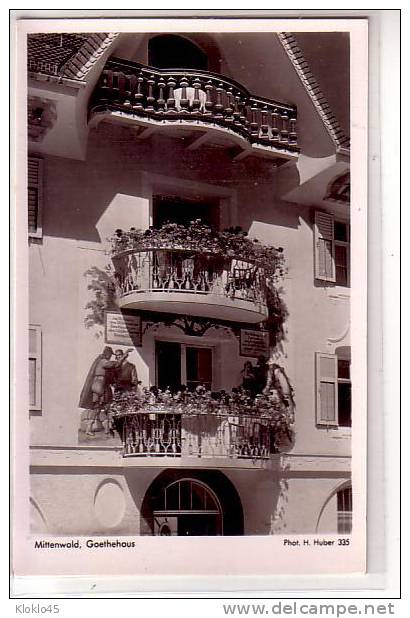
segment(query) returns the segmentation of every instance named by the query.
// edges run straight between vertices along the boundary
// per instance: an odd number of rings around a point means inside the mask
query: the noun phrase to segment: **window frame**
[[[351,360],[349,356],[345,355],[336,355],[337,359],[337,368],[338,366],[337,378],[338,412],[339,410],[339,384],[347,384],[351,386],[351,372],[350,368],[351,364]],[[349,378],[344,378],[339,376],[339,366],[338,368],[339,361],[343,361],[349,361]],[[338,425],[340,428],[349,429],[351,428],[352,420],[352,408],[350,404],[350,425],[341,424],[338,417]]]
[[[187,221],[199,218],[206,225],[210,225],[217,229],[221,229],[221,199],[218,197],[209,197],[201,200],[195,199],[186,195],[173,195],[172,192],[155,192],[152,196],[152,208],[151,225],[158,230],[167,222],[159,223],[157,219],[161,219],[159,212],[164,209],[164,204],[178,203],[181,208],[185,210]],[[208,223],[204,218],[193,213],[189,214],[189,208],[195,209],[196,206],[203,207],[207,212]],[[172,219],[172,212],[170,209],[170,214],[169,223],[178,223],[178,221]],[[187,225],[184,223],[179,223],[179,225]]]
[[[157,338],[155,343],[177,343],[180,347],[181,356],[180,354],[181,364],[180,371],[181,381],[181,385],[187,385],[187,348],[203,348],[211,350],[211,370],[212,378],[210,391],[213,389],[215,382],[215,346],[211,344],[201,344],[199,345],[195,342],[180,341],[178,340]],[[158,386],[158,356],[155,350],[155,385]]]
[[[348,221],[340,217],[335,217],[333,214],[318,210],[315,211],[314,232],[314,278],[317,280],[331,283],[335,286],[350,288],[350,225]],[[337,280],[336,255],[336,246],[346,248],[346,284]],[[321,261],[321,247],[324,243],[328,243],[331,263],[331,273],[322,273],[320,269]],[[346,226],[346,241],[336,240],[335,233],[335,225],[337,222]]]
[[[338,387],[340,383],[351,384],[351,378],[340,378],[339,375],[338,364],[339,360],[345,360],[351,362],[350,356],[343,354],[340,355],[336,354],[317,352],[315,354],[316,380],[316,425],[319,427],[327,427],[345,429],[350,429],[352,425],[341,425],[339,419],[339,389]],[[323,382],[334,384],[335,421],[321,418],[321,385]],[[320,363],[323,358],[329,359],[333,360],[335,371],[334,377],[321,374]],[[350,419],[352,410],[350,409]]]
[[[334,354],[316,352],[316,409],[316,424],[319,426],[334,427],[338,428],[338,398],[337,365],[337,356]],[[334,385],[334,420],[324,419],[321,415],[321,387],[322,383],[329,383]],[[329,359],[333,361],[335,368],[334,376],[325,375],[321,373],[320,363],[322,359]]]
[[[345,241],[337,240],[334,233],[334,243],[335,253],[334,260],[335,280],[335,284],[341,287],[345,287],[350,288],[350,224],[346,221],[339,219],[334,219],[334,227],[336,223],[340,223],[346,226],[346,236],[347,240]],[[342,284],[337,279],[336,251],[337,246],[346,248],[346,274],[347,272],[346,280],[346,284]]]
[[[347,486],[343,487],[336,492],[336,503],[337,525],[337,534],[347,535],[351,534],[352,530],[353,506],[353,500],[352,485]],[[339,510],[339,495],[343,495],[345,491],[350,491],[350,509],[343,508]],[[341,529],[346,527],[346,522],[348,525],[348,530]],[[342,500],[344,506],[346,504],[344,500]]]
[[[41,326],[29,324],[29,331],[32,330],[36,333],[35,337],[36,341],[36,351],[31,353],[29,348],[28,351],[28,364],[30,364],[30,360],[36,360],[35,385],[35,403],[31,405],[29,392],[29,411],[42,411],[42,331]],[[30,372],[28,377],[30,380]],[[29,373],[30,369],[28,369]]]

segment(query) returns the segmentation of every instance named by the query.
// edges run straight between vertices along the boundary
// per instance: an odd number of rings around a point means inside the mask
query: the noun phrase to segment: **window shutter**
[[[30,410],[41,410],[41,351],[41,330],[39,326],[30,326],[29,329],[29,406]]]
[[[43,160],[35,157],[28,157],[28,231],[30,236],[35,237],[41,237],[42,233],[42,223],[41,219],[43,194],[42,190],[43,184]]]
[[[333,216],[327,213],[316,211],[315,214],[315,278],[325,281],[336,282],[335,274],[334,221]]]
[[[319,425],[334,426],[338,426],[338,408],[337,385],[337,356],[332,354],[316,353],[316,423]]]

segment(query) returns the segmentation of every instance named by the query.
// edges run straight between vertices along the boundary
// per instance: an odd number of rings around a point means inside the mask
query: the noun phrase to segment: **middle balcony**
[[[249,240],[237,232],[214,232],[208,227],[195,221],[189,229],[175,224],[167,224],[159,230],[148,230],[144,233],[136,230],[125,233],[119,230],[114,238],[113,259],[119,308],[170,313],[205,317],[227,321],[247,323],[258,323],[268,318],[268,302],[273,282],[274,271],[278,270],[282,253],[272,247],[265,247]]]

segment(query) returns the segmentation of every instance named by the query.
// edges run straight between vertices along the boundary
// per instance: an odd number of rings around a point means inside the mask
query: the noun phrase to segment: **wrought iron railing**
[[[248,90],[235,81],[214,73],[189,69],[158,69],[140,64],[118,59],[111,59],[106,64],[90,102],[90,114],[108,110],[119,111],[130,115],[164,123],[181,120],[222,127],[239,135],[250,143],[296,153],[298,149],[296,127],[297,112],[295,106],[280,103],[266,98],[253,96]]]
[[[149,292],[184,293],[194,295],[212,295],[251,302],[258,305],[261,313],[267,312],[267,289],[266,276],[263,268],[250,262],[208,253],[199,250],[173,248],[161,249],[156,248],[143,250],[128,250],[113,256],[117,293],[121,299],[131,294]]]
[[[268,459],[271,453],[277,452],[274,437],[274,430],[268,418],[245,415],[208,414],[202,413],[185,415],[181,413],[168,413],[162,410],[154,411],[140,410],[136,412],[114,416],[114,424],[122,440],[124,457],[189,457],[210,458],[214,457],[248,459]]]
[[[106,410],[122,440],[124,457],[175,457],[188,456],[205,458],[210,457],[253,459],[266,459],[273,453],[281,452],[292,444],[294,415],[292,401],[273,387],[256,395],[242,388],[229,391],[211,392],[201,385],[190,391],[181,385],[179,391],[162,390],[155,387],[138,388],[116,393],[112,401],[107,405]]]

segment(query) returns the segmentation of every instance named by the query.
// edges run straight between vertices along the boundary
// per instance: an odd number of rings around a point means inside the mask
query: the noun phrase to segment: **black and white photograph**
[[[27,379],[21,381],[20,439],[18,448],[27,473],[27,511],[16,522],[27,527],[28,562],[16,557],[22,573],[88,573],[90,554],[103,573],[132,572],[132,549],[137,548],[139,569],[154,572],[197,573],[185,558],[201,548],[231,547],[238,563],[244,559],[240,537],[248,537],[246,552],[263,545],[262,572],[356,572],[365,571],[366,539],[366,133],[366,101],[367,91],[366,20],[234,23],[123,20],[79,23],[69,20],[27,22],[18,37],[19,62],[22,67],[19,132],[19,241],[27,255]],[[203,556],[205,573],[219,573],[217,548],[212,560]],[[68,569],[58,565],[62,556],[71,563]],[[277,557],[268,559],[269,546]]]

